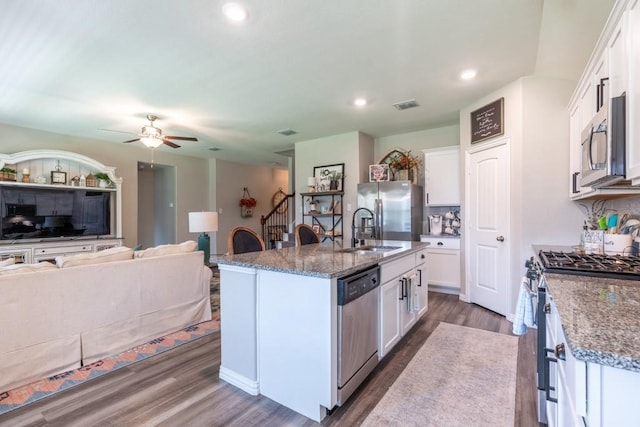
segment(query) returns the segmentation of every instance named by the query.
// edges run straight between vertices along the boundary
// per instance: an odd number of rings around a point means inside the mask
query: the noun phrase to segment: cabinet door
[[[460,205],[459,148],[450,148],[438,150],[429,150],[425,151],[425,205],[430,206],[455,206]]]
[[[445,249],[429,249],[428,254],[428,284],[433,285],[442,286],[460,289],[460,255],[459,250]]]
[[[400,309],[399,300],[401,292],[400,280],[396,278],[381,286],[380,298],[379,339],[378,351],[380,359],[386,355],[401,338],[400,319]]]
[[[425,262],[424,264],[418,265],[416,269],[417,275],[417,280],[415,284],[417,290],[416,294],[418,298],[418,310],[416,314],[416,319],[419,319],[427,311],[428,307],[428,302],[427,265]]]
[[[404,286],[401,282],[401,298],[399,301],[399,307],[401,323],[401,335],[406,334],[416,322],[418,317],[417,317],[419,298],[417,295],[418,284],[416,271],[412,271],[412,272],[403,276],[404,280]]]
[[[581,135],[582,131],[581,124],[580,107],[578,103],[570,108],[569,149],[570,175],[569,177],[570,181],[569,185],[570,197],[580,193],[580,187],[582,152],[582,146]]]
[[[633,180],[633,185],[640,185],[640,77],[640,37],[640,2],[636,2],[627,12],[627,23],[628,27],[627,32],[628,36],[627,41],[628,74],[627,113],[627,179]]]

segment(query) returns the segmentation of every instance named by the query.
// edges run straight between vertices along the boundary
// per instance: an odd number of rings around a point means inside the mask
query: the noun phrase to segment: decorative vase
[[[329,187],[331,191],[337,191],[338,189],[339,182],[336,180],[331,180],[330,183],[330,187]]]
[[[409,180],[409,170],[403,169],[405,170],[398,170],[397,173],[397,180],[401,181],[405,181]]]

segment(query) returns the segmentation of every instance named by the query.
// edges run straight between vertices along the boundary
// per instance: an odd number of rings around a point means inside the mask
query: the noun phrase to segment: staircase
[[[292,231],[287,227],[294,222],[293,202],[295,193],[287,194],[266,216],[262,215],[260,220],[262,227],[262,235],[267,249],[272,249],[290,246],[295,246],[295,242]]]

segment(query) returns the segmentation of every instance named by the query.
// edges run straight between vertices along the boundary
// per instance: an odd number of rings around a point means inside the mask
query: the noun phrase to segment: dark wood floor
[[[0,417],[0,426],[218,426],[312,426],[318,424],[262,396],[251,396],[218,379],[220,360],[220,334],[216,333],[132,365],[4,415]],[[338,408],[322,422],[325,426],[355,426],[362,422],[441,321],[509,334],[512,326],[505,318],[475,305],[460,302],[456,296],[434,293],[429,293],[429,310],[413,329],[379,365],[345,406]],[[535,407],[535,331],[529,331],[519,342],[516,406],[516,426],[537,426]]]

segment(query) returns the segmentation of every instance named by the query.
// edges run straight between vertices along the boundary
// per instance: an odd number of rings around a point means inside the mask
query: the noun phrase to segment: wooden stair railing
[[[288,225],[292,220],[292,210],[295,193],[290,194],[286,194],[284,198],[265,216],[261,216],[262,234],[267,249],[272,249],[276,247],[276,242],[282,241],[283,234],[288,232]]]

